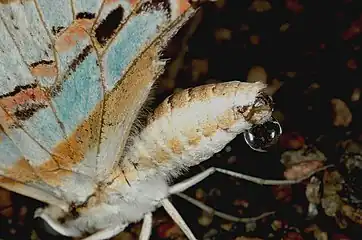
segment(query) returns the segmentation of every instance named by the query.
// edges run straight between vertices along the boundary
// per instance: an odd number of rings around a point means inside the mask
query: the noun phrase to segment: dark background
[[[186,41],[191,28],[195,28],[197,19],[185,26],[172,42],[164,54],[166,59],[171,57],[174,61],[159,81],[152,107],[156,105],[176,90],[208,83],[235,80],[246,81],[249,70],[254,66],[264,67],[269,85],[277,83],[282,86],[274,93],[276,116],[280,121],[285,135],[295,132],[308,145],[316,147],[326,155],[329,163],[338,163],[344,150],[339,143],[350,140],[361,141],[361,101],[351,101],[352,92],[357,88],[361,88],[361,47],[362,37],[358,30],[362,28],[362,5],[356,0],[298,0],[268,1],[220,0],[216,3],[203,3],[199,16],[201,20],[193,35]],[[191,197],[199,196],[209,205],[217,209],[239,217],[257,216],[264,212],[277,211],[275,215],[256,222],[256,229],[250,232],[246,231],[245,224],[239,223],[232,224],[215,216],[208,226],[200,226],[199,219],[202,212],[194,206],[175,196],[171,199],[199,240],[209,234],[211,239],[235,239],[242,240],[241,236],[258,237],[262,239],[317,239],[310,233],[306,233],[306,229],[315,223],[321,231],[328,233],[328,239],[362,239],[361,225],[352,223],[345,229],[339,229],[333,218],[326,216],[321,210],[316,218],[306,221],[305,210],[308,205],[303,184],[281,189],[275,187],[261,186],[238,180],[220,174],[216,174],[186,192]],[[259,177],[273,179],[283,179],[284,166],[280,162],[281,154],[288,147],[279,143],[267,153],[259,153],[251,150],[245,143],[243,137],[239,137],[229,144],[228,151],[224,150],[200,166],[194,167],[180,180],[191,176],[210,166],[215,166]],[[16,194],[11,194],[12,205],[2,207],[1,226],[0,239],[30,239],[31,232],[36,228],[39,239],[55,239],[55,236],[45,235],[41,221],[33,221],[32,212],[40,203]],[[176,239],[184,239],[163,210],[158,210],[152,239],[160,239],[167,236]],[[337,127],[333,125],[333,112],[331,101],[334,97],[346,103],[353,116],[352,122],[346,127]],[[136,224],[129,227],[127,232],[114,239],[135,239],[141,224]],[[261,7],[261,13],[252,8],[254,1],[270,7]],[[282,221],[284,226],[275,231],[272,226],[275,221]],[[0,200],[9,198],[8,193],[0,191]],[[357,189],[361,184],[357,173],[355,180]],[[236,206],[235,202],[248,202],[247,206]],[[279,192],[285,192],[285,198],[278,198]],[[316,89],[310,88],[312,84],[320,86]],[[288,25],[286,31],[280,29]],[[27,212],[22,211],[26,205]],[[181,63],[174,62],[181,59]],[[295,209],[302,209],[300,213]]]

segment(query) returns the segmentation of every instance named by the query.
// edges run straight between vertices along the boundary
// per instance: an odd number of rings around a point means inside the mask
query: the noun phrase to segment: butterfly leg
[[[239,173],[224,169],[219,168],[211,167],[204,171],[192,177],[174,185],[169,188],[169,193],[172,194],[179,193],[200,182],[209,176],[216,172],[222,173],[226,175],[234,177],[255,183],[261,185],[289,185],[299,183],[304,180],[309,178],[317,172],[325,169],[331,167],[331,165],[327,165],[314,171],[303,177],[299,179],[293,180],[269,180],[251,176],[244,174]]]
[[[234,216],[218,211],[207,205],[202,202],[201,202],[182,193],[177,193],[176,195],[180,197],[194,205],[211,215],[214,215],[229,221],[246,223],[250,222],[254,222],[263,218],[267,216],[272,215],[276,212],[273,212],[275,211],[262,213],[261,215],[254,217],[242,218]]]
[[[144,217],[142,226],[140,235],[139,240],[149,240],[151,236],[152,230],[152,213],[147,213]]]
[[[189,240],[196,240],[196,238],[193,234],[189,227],[188,227],[186,223],[176,209],[168,199],[164,199],[161,203],[164,208],[166,211],[174,221],[181,229]]]
[[[102,240],[111,238],[115,236],[124,230],[128,225],[129,224],[119,224],[121,225],[116,225],[112,227],[107,228],[97,232],[83,239],[84,240]]]

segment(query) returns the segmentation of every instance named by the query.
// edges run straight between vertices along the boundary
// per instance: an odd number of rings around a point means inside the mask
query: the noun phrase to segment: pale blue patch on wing
[[[6,133],[21,152],[23,156],[27,159],[32,166],[39,166],[49,160],[51,157],[49,153],[37,143],[35,139],[30,137],[23,129],[19,128],[13,128],[9,129],[5,129]]]
[[[101,6],[102,2],[101,0],[74,0],[75,9],[76,13],[82,12],[93,13],[97,14]]]
[[[95,108],[96,104],[100,102],[103,97],[100,80],[100,69],[97,62],[97,56],[93,50],[78,66],[70,75],[68,79],[64,79],[61,90],[57,96],[52,99],[58,118],[64,125],[67,136],[70,136],[80,123],[86,119],[91,112]]]
[[[7,173],[7,170],[15,166],[20,159],[22,159],[23,155],[18,148],[14,143],[4,132],[0,132],[0,174],[13,180],[23,182],[15,177],[17,176],[12,176]],[[35,180],[37,181],[28,182],[27,185],[31,186],[51,194],[59,198],[63,196],[63,194],[60,190],[50,186],[44,182],[40,179]],[[21,175],[21,172],[17,174]],[[33,196],[28,195],[31,197]],[[0,184],[1,187],[1,181]]]
[[[166,17],[164,12],[157,12],[155,11],[150,13],[146,12],[131,18],[114,40],[111,46],[105,54],[104,59],[106,82],[108,88],[107,91],[113,89],[115,83],[121,79],[130,63],[134,60],[135,56],[138,56],[144,48],[159,32],[158,27],[166,21]]]
[[[69,67],[72,63],[82,52],[85,47],[91,44],[91,41],[88,35],[86,38],[82,39],[77,39],[77,40],[74,45],[70,46],[68,50],[62,51],[58,50],[59,66],[60,72],[62,73],[62,77],[67,72]],[[55,47],[58,48],[57,44]]]
[[[0,132],[0,169],[5,169],[9,168],[18,160],[22,157],[22,154],[14,143],[8,137],[4,132]]]
[[[40,177],[30,182],[25,182],[29,186],[34,187],[68,202],[81,202],[86,200],[86,198],[94,192],[95,185],[91,178],[87,176],[73,172],[72,174],[62,177],[62,184],[58,186],[51,186],[43,181]],[[17,164],[19,160],[23,158],[24,154],[19,150],[19,146],[16,145],[4,132],[0,132],[0,176],[2,175],[11,179],[25,183],[21,179],[17,179],[17,176],[12,176],[7,173],[7,170],[13,167]],[[34,168],[36,167],[30,160],[29,163]],[[21,177],[21,173],[18,173],[20,177]],[[33,175],[36,175],[35,171]],[[27,171],[30,169],[26,169]],[[27,196],[33,197],[29,195]],[[0,185],[1,187],[1,180]]]
[[[54,147],[62,141],[64,141],[64,138],[62,130],[54,114],[53,110],[49,107],[38,110],[33,116],[25,121],[20,121],[24,128],[27,132],[30,135],[40,143],[47,151],[51,152]]]
[[[58,0],[54,1],[44,0],[37,0],[40,9],[43,15],[45,24],[46,24],[49,31],[52,32],[54,31],[52,30],[56,30],[61,27],[65,28],[69,26],[72,22],[73,21],[72,4],[71,0]]]

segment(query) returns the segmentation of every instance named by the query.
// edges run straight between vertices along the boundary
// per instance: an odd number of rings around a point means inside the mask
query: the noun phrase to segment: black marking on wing
[[[153,1],[148,1],[143,3],[137,10],[136,13],[138,14],[145,11],[155,10],[159,11],[161,10],[166,11],[169,15],[171,12],[171,5],[169,1],[167,0],[151,0]]]
[[[39,65],[44,65],[42,64],[46,65],[50,65],[54,64],[54,61],[52,60],[40,60],[42,61],[35,62],[31,64],[30,63],[30,67],[34,67],[33,68]]]
[[[14,96],[18,93],[24,90],[31,88],[36,88],[37,86],[37,84],[35,83],[31,83],[33,84],[29,84],[21,86],[20,85],[16,86],[12,92],[9,92],[5,94],[1,95],[0,94],[0,99],[3,98],[7,97]]]
[[[65,27],[59,26],[58,27],[54,26],[53,26],[51,30],[53,35],[55,36],[56,35],[62,31],[64,28],[65,30]]]
[[[92,47],[91,45],[87,45],[82,51],[71,63],[68,68],[65,75],[68,76],[73,72],[76,71],[78,65],[80,65],[85,59],[88,56],[92,49]],[[62,86],[61,87],[61,83],[60,83],[56,85],[52,87],[52,88],[50,91],[50,95],[51,97],[55,97],[61,90]]]
[[[120,5],[109,13],[107,17],[103,20],[95,30],[95,36],[99,44],[103,45],[104,46],[113,35],[121,23],[123,19],[124,15],[124,10],[121,5]]]
[[[76,19],[94,19],[95,17],[95,13],[84,12],[80,12],[76,15]]]
[[[30,118],[40,109],[46,108],[48,105],[40,103],[31,103],[31,104],[24,106],[20,109],[19,107],[14,113],[18,120],[22,120],[24,121]]]
[[[88,56],[92,49],[92,47],[93,46],[90,45],[86,46],[78,56],[73,60],[69,66],[69,68],[71,71],[75,71],[76,70],[78,65],[84,61],[87,56]]]

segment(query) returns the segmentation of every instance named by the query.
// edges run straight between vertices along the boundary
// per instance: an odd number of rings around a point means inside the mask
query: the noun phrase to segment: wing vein
[[[96,44],[94,38],[87,32],[90,38],[91,42],[92,45],[95,51],[98,61],[100,69],[100,83],[102,92],[102,96],[100,106],[101,110],[99,111],[101,112],[100,119],[99,129],[97,142],[96,164],[96,171],[97,173],[100,166],[99,159],[101,140],[102,132],[102,128],[104,123],[105,105],[105,100],[106,86],[104,74],[104,68],[100,53],[96,47]]]
[[[40,9],[39,4],[37,1],[38,0],[34,0],[34,3],[36,8],[39,15],[40,20],[52,44],[52,46],[51,47],[53,52],[54,58],[55,64],[56,62],[57,76],[55,82],[56,84],[59,80],[60,76],[60,70],[59,65],[58,54],[55,48],[55,42],[53,36],[50,32],[45,23],[43,14]]]
[[[14,39],[14,37],[11,33],[11,31],[9,31],[8,27],[5,23],[4,19],[3,18],[0,13],[0,18],[6,30],[9,34],[9,35],[13,41],[14,45],[15,45],[18,52],[21,57],[22,61],[23,61],[24,65],[26,65],[29,71],[30,73],[31,71],[28,64],[27,64],[23,55],[20,50],[20,48]],[[38,83],[37,79],[34,79],[35,83]]]
[[[7,115],[13,120],[16,125],[16,127],[20,129],[33,141],[43,150],[48,153],[51,157],[53,157],[62,158],[57,155],[50,152],[41,144],[26,131],[16,120],[16,119],[13,118],[3,106],[0,106]],[[56,163],[59,169],[61,166],[57,160],[55,159],[57,158],[53,158],[53,159]],[[10,135],[7,134],[7,136],[11,139],[12,139]],[[6,131],[4,127],[3,129],[5,130],[4,133],[6,133]],[[23,151],[18,147],[21,152]],[[14,141],[13,143],[16,145],[17,145]]]
[[[62,81],[63,83],[63,77],[61,77],[60,72],[60,65],[57,51],[55,48],[55,42],[53,37],[49,30],[46,26],[46,24],[44,20],[44,17],[40,9],[39,4],[36,0],[34,0],[35,5],[40,19],[47,34],[52,44],[51,48],[52,48],[55,64],[56,62],[57,76],[55,82],[51,88],[51,90],[57,86],[57,84],[61,84]],[[71,150],[75,151],[74,150],[69,142],[64,126],[64,123],[61,121],[56,112],[55,107],[52,101],[48,98],[47,100],[52,110],[52,112],[62,132],[63,137],[66,142]],[[73,4],[72,5],[73,16],[75,16],[74,4]],[[71,2],[74,3],[73,0]]]
[[[100,16],[105,4],[105,1],[103,0],[101,5],[99,9],[97,15],[96,13],[96,17],[91,28],[90,32],[94,32],[94,27],[95,29],[96,24],[98,21]]]
[[[128,66],[121,79],[123,79],[131,70],[134,65],[142,56],[147,50],[154,46],[154,44],[168,34],[172,28],[176,26],[181,22],[183,18],[184,17],[180,16],[177,18],[158,34],[150,43],[146,45],[136,58],[134,58]],[[121,80],[116,83],[114,87],[108,94],[109,94],[116,90],[118,86],[123,82]],[[120,146],[119,145],[120,149],[118,150],[121,150],[125,148],[124,144]],[[102,122],[104,122],[104,116],[102,113]],[[113,166],[116,162],[116,159],[114,163],[113,161]],[[128,131],[127,136],[130,135]],[[156,73],[160,75],[160,72]],[[121,158],[122,156],[123,155],[118,156]]]

